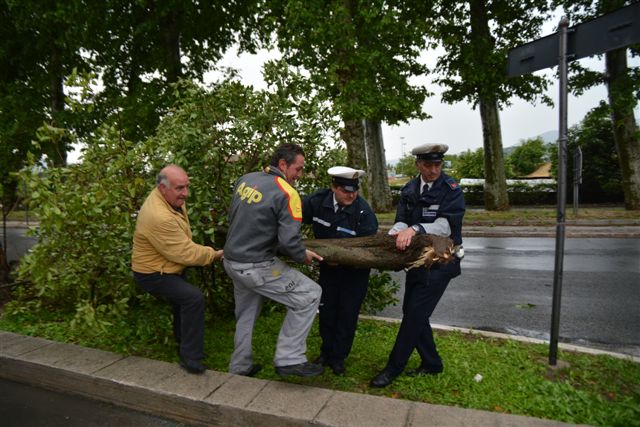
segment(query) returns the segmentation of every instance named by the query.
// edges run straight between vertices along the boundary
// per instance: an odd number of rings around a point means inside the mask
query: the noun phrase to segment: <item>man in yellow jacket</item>
[[[149,195],[143,204],[138,215],[133,241],[132,268],[135,282],[143,290],[155,296],[168,300],[173,307],[173,333],[179,347],[180,363],[187,372],[198,374],[202,373],[207,369],[203,366],[204,318],[205,299],[201,291],[186,281],[184,270],[186,266],[204,266],[222,258],[223,251],[194,243],[185,204],[189,191],[189,178],[183,169],[175,165],[168,165],[159,172],[156,182],[157,186]]]

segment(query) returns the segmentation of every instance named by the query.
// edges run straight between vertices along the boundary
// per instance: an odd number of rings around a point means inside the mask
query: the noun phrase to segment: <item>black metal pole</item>
[[[549,364],[555,366],[557,362],[557,353],[561,302],[565,229],[566,181],[567,150],[566,146],[567,138],[567,32],[569,20],[563,16],[559,24],[559,83],[560,89],[559,98],[559,125],[558,158],[557,217],[554,277],[551,330],[549,358]]]
[[[574,159],[573,189],[573,210],[574,216],[578,216],[579,196],[579,187],[581,183],[582,179],[582,155],[580,147],[577,147],[574,153],[573,159]]]

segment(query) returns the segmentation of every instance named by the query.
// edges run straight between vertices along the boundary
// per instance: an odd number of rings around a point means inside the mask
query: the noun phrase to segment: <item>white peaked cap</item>
[[[365,174],[365,171],[343,166],[335,166],[328,169],[328,174],[334,177],[340,178],[351,179],[357,179]]]

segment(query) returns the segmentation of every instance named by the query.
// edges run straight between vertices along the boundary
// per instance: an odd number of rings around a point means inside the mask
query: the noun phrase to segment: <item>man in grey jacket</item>
[[[292,186],[302,175],[304,164],[304,152],[300,146],[293,144],[282,144],[273,154],[270,166],[263,171],[250,173],[242,177],[236,182],[229,217],[229,229],[224,250],[224,269],[234,282],[235,312],[236,319],[235,346],[230,363],[229,372],[253,377],[262,367],[253,362],[252,341],[253,329],[265,297],[284,304],[288,309],[278,338],[274,360],[276,371],[279,375],[315,376],[323,373],[323,366],[308,362],[306,355],[306,340],[320,302],[321,289],[318,284],[277,258],[277,252],[283,253],[296,262],[309,264],[315,259],[321,261],[321,256],[303,247],[300,229],[302,218],[301,200],[297,192]]]

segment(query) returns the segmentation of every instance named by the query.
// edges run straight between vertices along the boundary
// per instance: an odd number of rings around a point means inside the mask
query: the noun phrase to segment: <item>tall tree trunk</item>
[[[341,137],[345,142],[347,150],[347,166],[359,169],[367,170],[367,156],[364,138],[364,120],[346,120],[345,119]],[[369,199],[369,176],[365,175],[361,180],[362,183],[363,197]]]
[[[640,210],[640,143],[638,139],[638,130],[634,114],[634,107],[637,103],[633,91],[633,87],[628,76],[627,61],[627,49],[619,49],[605,54],[607,77],[608,98],[611,109],[611,114],[613,129],[613,134],[619,161],[622,177],[622,184],[625,201],[625,208],[629,210]]]
[[[51,115],[56,126],[63,127],[65,124],[58,121],[64,111],[65,99],[63,79],[62,53],[60,48],[54,45],[52,48],[48,72],[50,85],[50,101]],[[55,166],[66,166],[67,160],[68,138],[64,137],[54,144],[47,152]]]
[[[499,113],[497,102],[495,94],[485,91],[483,87],[477,87],[483,135],[485,176],[484,193],[485,209],[490,210],[509,210],[509,203],[507,191]],[[490,65],[482,63],[486,60],[481,53],[495,49],[495,43],[490,32],[485,0],[469,0],[470,9],[471,31],[470,37],[472,45],[478,46],[478,54],[474,61],[479,68],[485,69]]]
[[[345,125],[341,135],[346,144],[348,166],[355,168],[366,170],[367,174],[361,179],[361,195],[369,201],[375,211],[387,211],[391,209],[391,198],[386,173],[386,162],[380,124],[376,120],[358,119],[346,116],[350,118],[343,117]],[[351,81],[356,73],[348,50],[341,50],[338,58],[339,66],[337,72],[340,90],[344,89]],[[358,2],[354,0],[343,0],[343,5],[349,14],[345,17],[345,27],[354,28],[353,19],[358,13]],[[358,105],[357,95],[352,95],[352,99],[348,100],[354,105]],[[357,28],[355,31],[355,38],[357,38]]]
[[[392,201],[387,177],[386,166],[386,159],[383,138],[380,121],[366,119],[365,122],[365,144],[367,152],[368,169],[370,202],[372,207],[375,212],[389,212],[392,208]]]
[[[509,210],[509,203],[506,182],[506,176],[504,166],[504,159],[498,108],[495,100],[490,101],[480,100],[480,109],[483,133],[485,177],[484,194],[485,209],[490,210]]]
[[[4,207],[2,207],[2,219],[3,237],[3,241],[0,245],[0,284],[8,281],[9,273],[9,268],[6,249],[7,241],[7,229],[6,225],[7,219],[6,215],[4,211]]]
[[[162,39],[164,43],[166,67],[166,77],[168,83],[176,83],[182,75],[182,70],[180,48],[180,35],[177,26],[177,12],[173,11],[163,19]]]

